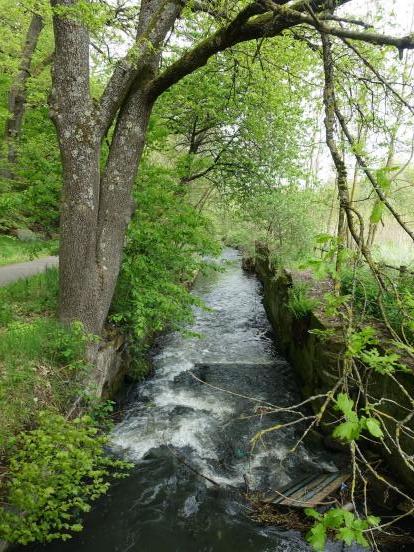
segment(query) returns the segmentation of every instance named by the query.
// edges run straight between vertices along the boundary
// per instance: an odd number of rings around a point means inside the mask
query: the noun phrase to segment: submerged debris
[[[341,488],[349,478],[351,474],[340,472],[331,473],[313,474],[292,482],[281,489],[277,490],[269,497],[263,500],[266,503],[276,504],[298,508],[313,507],[331,504],[337,502],[328,499],[331,495]]]

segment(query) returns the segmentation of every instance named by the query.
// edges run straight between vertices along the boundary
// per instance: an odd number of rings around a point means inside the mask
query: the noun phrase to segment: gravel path
[[[58,266],[58,256],[49,256],[41,258],[32,261],[8,265],[0,267],[0,286],[3,286],[11,282],[37,274],[44,271],[48,268],[55,266]]]

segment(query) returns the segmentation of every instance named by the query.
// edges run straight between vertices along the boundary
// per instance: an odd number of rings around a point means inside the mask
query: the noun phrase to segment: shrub
[[[50,411],[41,411],[39,415],[37,428],[22,434],[13,440],[8,479],[6,486],[8,505],[0,511],[0,535],[6,541],[24,544],[35,541],[45,542],[58,538],[65,540],[71,537],[71,533],[81,531],[80,515],[90,510],[90,503],[108,490],[110,477],[123,477],[129,465],[105,454],[106,436],[100,435],[92,418],[86,416],[70,421],[59,415]]]
[[[303,318],[310,314],[316,307],[318,305],[318,301],[314,298],[310,297],[309,292],[309,288],[306,284],[302,283],[298,283],[289,289],[289,300],[288,305],[289,309],[297,319]]]
[[[369,516],[365,519],[357,518],[354,513],[349,512],[342,508],[333,508],[322,514],[312,508],[308,508],[304,510],[307,516],[315,519],[315,524],[308,533],[306,538],[316,552],[325,550],[326,541],[329,533],[333,534],[337,540],[342,541],[348,545],[356,543],[366,547],[370,546],[366,536],[368,529],[379,525],[380,519],[374,516]]]
[[[127,327],[138,341],[153,333],[162,331],[167,327],[178,328],[192,319],[192,306],[202,304],[189,290],[187,284],[193,280],[198,271],[205,269],[209,265],[203,258],[219,253],[219,246],[212,236],[213,232],[210,221],[192,205],[168,169],[144,165],[141,174],[142,183],[134,195],[138,208],[128,230],[122,268],[111,312],[111,321]]]

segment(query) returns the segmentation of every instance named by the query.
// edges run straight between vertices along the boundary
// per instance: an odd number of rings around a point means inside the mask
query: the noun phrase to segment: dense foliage
[[[196,297],[190,294],[188,289],[198,272],[208,266],[207,255],[216,255],[219,251],[219,246],[213,235],[211,222],[195,207],[189,201],[181,183],[177,180],[175,171],[152,164],[145,163],[140,174],[139,186],[135,194],[137,209],[128,232],[123,265],[111,317],[112,321],[125,325],[131,329],[136,338],[142,338],[165,329],[167,325],[176,329],[192,317],[192,306],[199,303]]]
[[[74,532],[82,531],[82,514],[90,510],[90,503],[107,491],[110,478],[123,476],[128,465],[107,455],[103,449],[108,439],[100,434],[92,418],[85,416],[69,421],[51,411],[44,410],[39,413],[37,428],[23,433],[11,441],[9,472],[6,481],[7,509],[0,510],[0,533],[7,541],[25,544],[35,541],[48,541],[58,538],[65,540]]]
[[[410,220],[413,207],[412,54],[378,47],[372,41],[350,41],[339,33],[344,26],[356,33],[382,21],[379,6],[361,20],[342,20],[335,38],[329,38],[309,5],[295,25],[276,37],[218,47],[216,56],[197,64],[157,99],[150,118],[137,179],[132,164],[117,165],[116,176],[128,167],[135,208],[131,221],[126,208],[111,220],[112,205],[102,206],[106,193],[126,187],[127,173],[101,191],[122,128],[132,130],[135,120],[115,125],[116,118],[133,113],[136,120],[145,111],[125,107],[145,79],[130,79],[135,88],[127,90],[97,143],[102,144],[91,166],[100,185],[87,194],[88,176],[82,182],[82,193],[61,195],[65,159],[79,162],[90,137],[86,117],[73,133],[80,146],[59,155],[73,129],[53,128],[48,104],[57,91],[51,84],[52,51],[60,52],[53,42],[52,14],[84,26],[90,34],[90,105],[98,114],[100,97],[120,55],[135,39],[140,8],[119,2],[79,2],[51,9],[48,2],[28,0],[23,6],[0,0],[0,265],[57,252],[60,210],[85,213],[92,195],[98,201],[91,211],[93,224],[83,224],[83,237],[66,249],[84,270],[90,257],[77,259],[78,248],[90,238],[92,255],[98,257],[102,224],[113,230],[121,217],[129,223],[118,244],[123,253],[121,270],[107,322],[129,334],[132,354],[138,362],[151,339],[164,329],[184,330],[199,302],[189,291],[198,272],[211,269],[209,259],[218,254],[223,243],[241,248],[247,256],[254,256],[257,241],[268,247],[271,266],[306,269],[308,277],[332,282],[332,292],[315,300],[308,285],[295,284],[289,292],[289,312],[302,323],[317,306],[340,323],[344,347],[339,357],[346,368],[336,379],[312,425],[318,425],[326,411],[330,411],[332,436],[349,447],[353,470],[352,501],[358,482],[366,490],[364,471],[371,468],[356,454],[367,439],[400,455],[410,471],[414,471],[413,458],[400,442],[400,433],[413,438],[412,418],[392,420],[396,427],[390,431],[386,414],[371,397],[367,381],[374,374],[400,386],[411,409],[413,400],[400,377],[409,373],[414,355],[414,279],[410,267],[414,259]],[[58,272],[50,272],[0,289],[0,456],[8,471],[1,492],[8,508],[1,510],[0,527],[2,538],[23,543],[63,538],[81,529],[81,513],[89,509],[91,501],[107,490],[111,468],[124,467],[104,454],[106,439],[88,416],[69,421],[73,403],[82,397],[85,410],[92,408],[84,390],[92,367],[86,362],[86,348],[97,339],[78,321],[63,327],[57,320]],[[185,7],[171,34],[154,46],[144,33],[131,48],[124,71],[140,67],[140,55],[158,57],[148,65],[164,71],[181,59],[195,61],[188,51],[228,24],[245,3],[210,5],[202,11],[197,4]],[[352,514],[340,508],[308,513],[316,521],[307,538],[315,550],[322,550],[329,535],[348,543],[367,544],[366,536],[380,522],[365,508]],[[31,54],[27,54],[28,30],[40,18],[42,23]],[[269,3],[268,31],[280,15],[280,2]],[[134,139],[145,131],[145,125],[128,136],[126,152],[130,154]],[[312,330],[321,341],[332,335],[328,330]],[[250,29],[261,21],[260,9],[249,21]],[[66,117],[62,110],[60,122],[76,120],[76,112]],[[22,241],[20,230],[30,230],[31,241]],[[8,127],[13,118],[21,120],[10,134]],[[312,6],[324,18],[317,2]],[[90,267],[102,269],[98,261]]]
[[[57,233],[59,214],[59,200],[61,184],[61,170],[59,160],[59,152],[53,127],[48,115],[48,108],[44,105],[36,106],[29,111],[19,144],[19,164],[16,168],[15,178],[11,180],[7,178],[1,177],[1,156],[0,160],[0,232],[9,232],[18,228],[28,227],[48,237]],[[0,99],[3,106],[7,101],[7,93],[10,86],[10,81],[0,77]]]

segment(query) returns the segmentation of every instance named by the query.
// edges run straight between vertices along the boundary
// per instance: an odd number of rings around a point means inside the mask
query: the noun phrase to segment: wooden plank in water
[[[299,508],[310,507],[314,507],[324,502],[326,498],[336,492],[341,486],[351,475],[343,472],[314,474],[293,482],[279,490],[274,491],[276,494],[270,498],[265,499],[264,502],[273,504]]]

